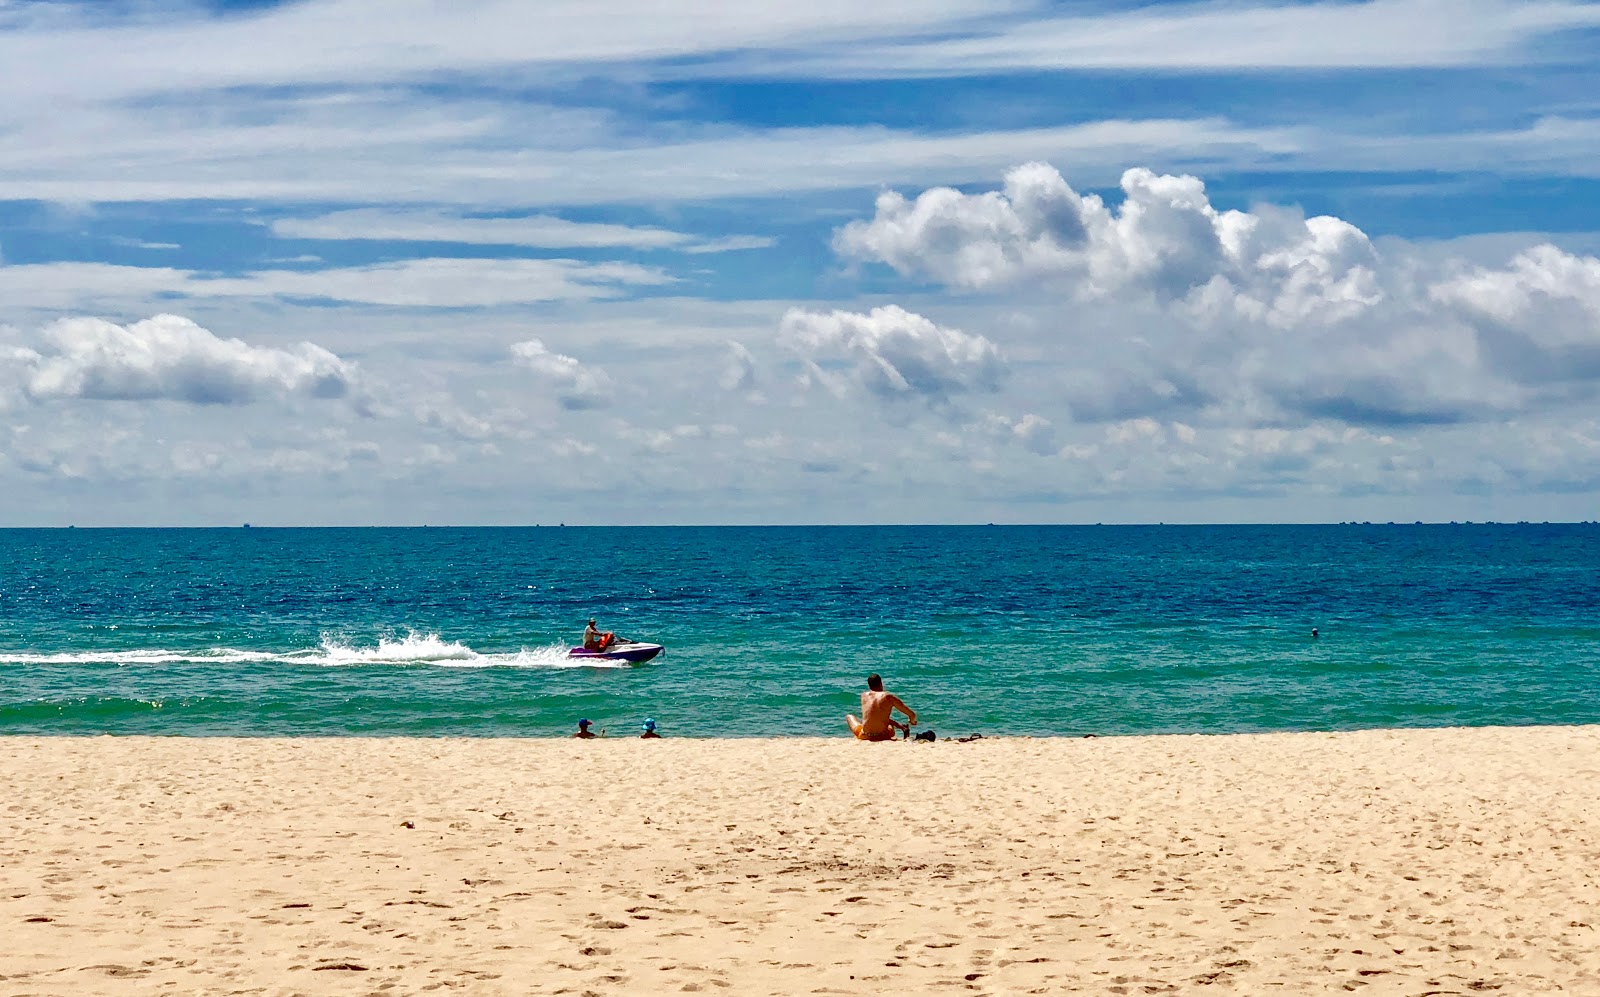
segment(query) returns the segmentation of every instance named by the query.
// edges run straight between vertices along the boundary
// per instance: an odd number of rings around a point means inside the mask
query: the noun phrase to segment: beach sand
[[[558,740],[3,738],[0,820],[0,994],[627,994],[1106,993],[1600,994],[1600,728],[1499,729],[868,744],[844,740]]]

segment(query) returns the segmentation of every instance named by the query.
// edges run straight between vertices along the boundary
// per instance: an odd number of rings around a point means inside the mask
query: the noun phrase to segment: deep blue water
[[[867,673],[877,670],[941,737],[971,733],[1055,735],[1600,722],[1600,525],[1277,526],[0,530],[0,733],[521,735],[565,735],[580,715],[630,737],[647,714],[670,736],[840,735]],[[637,667],[575,667],[564,656],[590,614],[621,635],[666,644],[665,655]]]

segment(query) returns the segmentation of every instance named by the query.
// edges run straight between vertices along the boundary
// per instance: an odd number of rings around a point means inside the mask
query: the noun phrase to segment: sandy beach
[[[1,766],[8,797],[0,807],[0,994],[358,994],[457,991],[474,994],[1261,993],[1475,994],[1600,993],[1600,816],[1592,801],[1600,773],[1600,728],[1506,729],[868,744],[843,740],[513,740],[6,738]]]

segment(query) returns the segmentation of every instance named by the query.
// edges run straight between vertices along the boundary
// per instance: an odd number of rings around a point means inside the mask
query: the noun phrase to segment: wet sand
[[[1045,994],[1344,993],[1429,995],[1600,991],[1600,727],[867,744],[846,740],[520,740],[5,738],[0,766],[0,994],[401,994],[456,991],[473,994]]]

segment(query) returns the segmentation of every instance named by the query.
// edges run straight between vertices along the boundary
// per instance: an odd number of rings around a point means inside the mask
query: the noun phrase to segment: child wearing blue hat
[[[643,732],[640,736],[641,739],[658,739],[662,737],[656,730],[656,721],[651,718],[646,718],[643,723]]]
[[[585,718],[578,721],[578,731],[572,735],[574,738],[587,739],[604,736],[605,730],[603,727],[598,734],[589,729],[592,725],[592,721]]]

